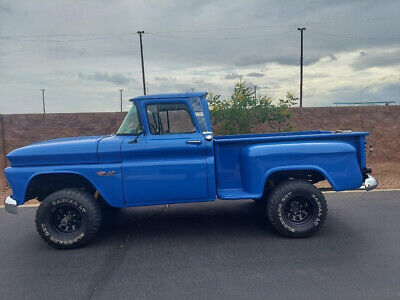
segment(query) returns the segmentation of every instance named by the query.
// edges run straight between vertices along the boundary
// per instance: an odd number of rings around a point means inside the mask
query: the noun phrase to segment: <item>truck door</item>
[[[142,114],[141,115],[146,135],[141,135],[137,139],[127,138],[123,143],[121,148],[122,154],[122,164],[123,184],[125,200],[127,206],[186,202],[207,200],[206,144],[205,139],[197,123],[190,105],[184,98],[171,101],[149,99],[141,103]]]

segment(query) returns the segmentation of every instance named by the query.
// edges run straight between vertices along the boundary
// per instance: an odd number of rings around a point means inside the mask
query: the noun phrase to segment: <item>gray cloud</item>
[[[228,79],[230,80],[235,79],[239,79],[241,75],[239,75],[239,74],[235,72],[230,72],[232,73],[227,73],[224,77],[224,79]]]
[[[352,63],[353,70],[361,70],[373,67],[382,67],[396,65],[400,65],[400,49],[392,52],[370,53],[368,55],[364,52],[360,52],[360,56]]]
[[[337,59],[337,58],[334,54],[330,54],[329,57],[331,61],[336,61]]]
[[[253,72],[249,73],[246,75],[247,77],[256,78],[262,77],[265,75],[261,72]]]
[[[0,13],[5,13],[11,15],[13,12],[13,10],[10,5],[4,4],[0,4]]]
[[[235,60],[234,65],[241,67],[259,65],[270,63],[277,63],[283,65],[299,65],[300,61],[299,53],[294,54],[280,55],[269,55],[271,56],[257,54],[247,55],[241,55]],[[303,64],[307,66],[318,62],[322,55],[318,56],[307,56],[303,58]]]
[[[96,72],[92,74],[84,74],[81,72],[79,72],[78,75],[79,78],[82,79],[97,81],[104,82],[108,82],[113,83],[119,85],[124,85],[129,83],[134,80],[125,74],[117,73],[111,74],[111,75],[106,72],[102,73],[103,72]]]
[[[176,78],[170,78],[168,77],[162,78],[166,80],[157,80],[155,76],[154,80],[149,80],[147,85],[150,93],[154,93],[157,91],[161,91],[164,93],[168,93],[196,91],[208,91],[208,85],[205,81],[194,78],[190,78],[190,79],[186,81],[182,81]]]
[[[307,73],[305,76],[305,77],[310,79],[315,78],[325,78],[330,77],[330,75],[325,73],[320,72],[316,72],[314,73]]]
[[[154,79],[155,81],[168,82],[172,82],[170,81],[174,82],[175,81],[176,83],[177,79],[177,78],[170,77],[166,76],[155,76]]]
[[[2,0],[0,6],[0,36],[13,36],[13,39],[0,38],[0,111],[5,112],[23,112],[38,109],[41,100],[39,89],[44,87],[52,99],[50,111],[82,110],[81,99],[95,99],[96,107],[88,106],[84,109],[105,110],[118,109],[118,86],[123,85],[126,97],[142,94],[140,52],[136,30],[142,29],[146,32],[143,38],[146,76],[150,93],[191,90],[208,90],[209,86],[229,97],[232,90],[232,79],[239,79],[241,74],[251,74],[255,69],[276,68],[274,72],[269,72],[263,77],[250,77],[255,85],[273,85],[277,89],[298,89],[298,72],[294,73],[292,66],[299,66],[300,36],[297,27],[308,27],[304,34],[304,64],[311,67],[305,69],[305,95],[311,95],[311,91],[319,90],[309,102],[330,102],[340,90],[332,91],[332,87],[350,85],[356,95],[361,91],[354,79],[360,71],[368,84],[373,84],[386,74],[368,74],[370,66],[384,66],[393,73],[399,60],[396,56],[400,54],[399,36],[399,22],[400,1],[386,0],[349,0],[327,1],[303,0],[300,5],[295,1],[270,1],[260,0],[238,1],[193,1],[172,0],[132,1],[128,0],[110,1],[59,1],[55,6],[52,0],[41,0],[40,6],[34,1],[22,1]],[[314,68],[322,57],[326,63],[322,68]],[[335,72],[333,65],[343,66],[344,73]],[[333,80],[312,80],[312,76],[322,78],[331,76]],[[65,100],[75,98],[66,108]],[[360,57],[354,59],[353,53],[360,53]],[[379,49],[385,49],[383,54],[376,54]],[[114,96],[116,103],[110,101]]]
[[[331,101],[342,102],[350,101],[352,102],[357,101],[361,102],[370,101],[397,101],[397,104],[399,104],[398,100],[398,96],[400,93],[400,85],[391,83],[382,83],[378,84],[374,84],[370,86],[363,88],[359,90],[354,90],[354,86],[345,86],[338,88],[334,90],[336,97]]]

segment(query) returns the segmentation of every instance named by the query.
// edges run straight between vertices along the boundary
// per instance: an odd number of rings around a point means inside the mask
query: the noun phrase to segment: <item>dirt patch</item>
[[[6,197],[12,194],[12,192],[11,188],[1,188],[0,191],[0,205],[4,205],[4,200],[5,202]],[[26,204],[38,204],[39,202],[37,200],[33,199],[23,203]]]
[[[378,189],[387,189],[400,188],[400,162],[392,163],[376,163],[372,162],[368,164],[372,169],[372,174],[378,181]],[[12,192],[10,188],[0,189],[0,205],[4,205],[4,201],[7,196],[11,195]],[[325,181],[318,184],[318,187],[330,187],[329,182]],[[26,202],[25,204],[35,204],[39,203],[37,200],[33,199]]]
[[[400,188],[400,162],[392,163],[389,162],[385,163],[373,163],[373,162],[368,165],[372,168],[372,174],[378,181],[378,188],[383,189]]]

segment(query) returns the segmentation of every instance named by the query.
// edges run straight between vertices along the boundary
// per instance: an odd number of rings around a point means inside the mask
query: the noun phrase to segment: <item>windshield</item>
[[[132,105],[132,106],[121,125],[117,133],[117,134],[124,135],[138,135],[142,133],[142,126],[141,126],[139,118],[137,109],[135,105]]]

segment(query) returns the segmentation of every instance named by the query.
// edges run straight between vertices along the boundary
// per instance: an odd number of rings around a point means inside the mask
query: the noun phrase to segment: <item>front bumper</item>
[[[372,190],[376,188],[378,184],[377,180],[372,176],[368,174],[366,174],[366,178],[367,177],[364,182],[364,186],[366,191],[368,191]]]
[[[5,201],[5,207],[6,211],[11,212],[9,213],[17,214],[17,204],[16,200],[15,200],[9,196],[8,196]]]

